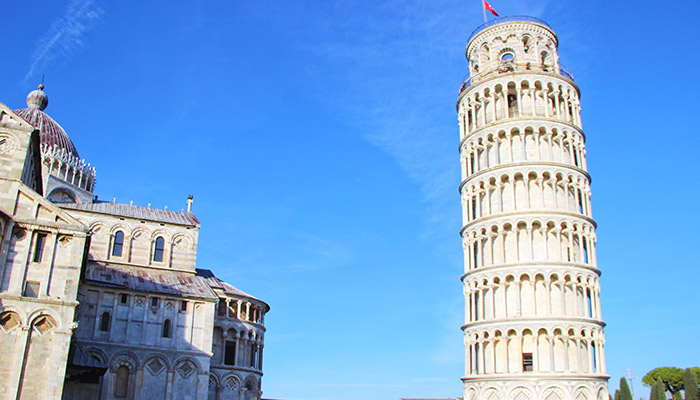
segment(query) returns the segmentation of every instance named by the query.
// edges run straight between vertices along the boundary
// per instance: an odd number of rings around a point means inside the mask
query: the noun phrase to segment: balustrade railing
[[[467,43],[477,34],[487,28],[499,24],[509,22],[519,22],[517,21],[534,22],[543,25],[551,29],[551,26],[545,22],[537,18],[528,16],[506,16],[502,17],[496,18],[481,25],[474,30],[470,35],[467,41]]]

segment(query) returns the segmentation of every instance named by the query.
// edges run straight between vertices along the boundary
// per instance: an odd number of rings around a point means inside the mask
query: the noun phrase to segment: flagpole
[[[484,20],[485,25],[488,21],[487,20],[486,13],[486,9],[484,0],[481,0],[482,6],[483,15],[484,19]]]

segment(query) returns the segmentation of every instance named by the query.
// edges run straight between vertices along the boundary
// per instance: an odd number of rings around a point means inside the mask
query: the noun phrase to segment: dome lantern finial
[[[43,92],[44,86],[42,82],[38,87],[38,89],[33,91],[29,93],[26,100],[28,108],[41,110],[42,111],[47,107],[48,103],[48,96]]]

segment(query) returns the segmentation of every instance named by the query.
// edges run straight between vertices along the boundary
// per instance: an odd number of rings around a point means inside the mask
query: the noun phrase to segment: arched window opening
[[[584,263],[588,263],[589,262],[587,245],[587,241],[585,239],[583,242],[583,261]]]
[[[540,55],[541,66],[544,71],[548,71],[548,67],[551,62],[549,53],[545,51],[542,51]]]
[[[124,242],[124,233],[121,231],[117,231],[114,236],[114,239],[112,249],[112,256],[119,257],[123,256],[122,255],[123,246]]]
[[[154,248],[153,257],[153,261],[156,262],[162,262],[164,253],[165,243],[163,236],[156,238]]]
[[[255,390],[255,386],[253,382],[252,381],[248,381],[245,386],[246,390],[250,391],[248,392]]]
[[[583,214],[583,196],[581,190],[578,190],[578,207],[579,213]]]
[[[100,331],[106,332],[109,331],[111,322],[111,316],[109,312],[105,311],[101,316],[100,321]]]
[[[501,57],[501,72],[514,71],[514,66],[515,62],[514,58],[514,54],[510,52],[505,52]]]
[[[591,355],[592,365],[591,372],[596,372],[597,370],[597,364],[596,351],[596,347],[595,343],[592,343],[590,347],[591,351]]]
[[[580,166],[579,163],[578,153],[575,148],[573,154],[574,159],[574,163],[576,167]]]
[[[507,95],[507,101],[508,105],[509,117],[514,117],[518,116],[518,108],[517,97],[515,93],[512,93]]]
[[[115,398],[125,398],[127,397],[129,382],[129,377],[130,373],[128,367],[124,366],[120,366],[117,370],[116,375],[116,379],[114,393]]]
[[[172,334],[171,325],[171,321],[168,319],[167,319],[163,322],[162,331],[162,337],[166,338],[170,338]]]
[[[476,242],[474,242],[473,245],[473,269],[477,269],[478,267],[478,246]]]
[[[476,219],[477,217],[477,202],[475,197],[473,197],[471,202],[472,214],[472,220]]]

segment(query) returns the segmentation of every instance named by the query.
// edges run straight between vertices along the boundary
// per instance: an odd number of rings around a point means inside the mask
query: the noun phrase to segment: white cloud
[[[23,80],[26,82],[51,62],[62,57],[68,57],[84,45],[83,39],[86,33],[99,19],[103,11],[95,5],[93,0],[72,0],[66,8],[64,15],[55,21],[40,40],[32,57],[29,69]]]

